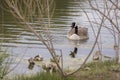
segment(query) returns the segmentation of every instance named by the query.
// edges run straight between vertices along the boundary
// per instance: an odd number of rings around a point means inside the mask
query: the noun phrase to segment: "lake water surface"
[[[51,25],[55,27],[51,27],[50,30],[52,34],[53,38],[53,43],[55,48],[57,49],[61,49],[63,54],[64,60],[67,64],[68,62],[68,66],[64,66],[70,68],[71,65],[75,65],[75,61],[79,62],[80,59],[80,63],[76,63],[76,65],[80,65],[81,63],[90,51],[93,45],[95,40],[92,29],[85,14],[81,9],[81,8],[86,11],[91,20],[95,20],[93,18],[95,17],[97,21],[98,17],[97,14],[90,8],[88,3],[87,0],[56,0],[56,7],[54,15],[52,20],[51,21]],[[50,55],[46,48],[44,46],[38,39],[35,35],[27,30],[26,30],[18,25],[17,24],[15,20],[11,15],[11,14],[5,12],[1,10],[0,23],[0,35],[1,47],[2,45],[1,51],[3,50],[7,50],[8,53],[11,54],[12,58],[14,58],[15,59],[13,63],[12,65],[11,63],[11,67],[14,67],[17,61],[19,62],[20,59],[26,60],[38,54],[42,55],[44,58],[45,59],[51,58],[50,57]],[[89,39],[85,41],[74,42],[67,39],[67,33],[70,29],[70,26],[72,22],[76,22],[78,26],[83,26],[88,28],[89,34]],[[113,46],[113,38],[107,30],[108,29],[102,28],[101,34],[102,40],[100,43],[101,43],[103,50],[103,54],[107,55],[112,56],[114,55],[114,51],[111,49]],[[21,64],[17,66],[13,73],[28,73],[31,71],[28,71],[27,66],[27,62],[21,62]],[[78,52],[76,56],[76,59],[73,60],[73,63],[69,61],[74,58],[72,58],[68,55],[71,53],[69,52],[74,50],[74,46],[78,48]],[[94,25],[95,30],[97,31],[98,27],[97,25]],[[102,4],[101,0],[97,0],[98,4]],[[32,72],[40,70],[38,69],[40,68],[35,68]],[[35,22],[36,24],[40,24],[36,21]],[[57,51],[58,54],[61,54],[59,53],[61,52]],[[40,28],[36,27],[37,30]],[[96,49],[97,51],[97,48]]]

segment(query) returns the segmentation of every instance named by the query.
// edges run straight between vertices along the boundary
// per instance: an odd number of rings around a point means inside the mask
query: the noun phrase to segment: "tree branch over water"
[[[7,10],[16,18],[21,22],[23,23],[21,24],[25,26],[23,27],[28,29],[38,37],[39,41],[43,43],[50,53],[54,60],[57,65],[58,68],[61,75],[64,76],[63,70],[62,69],[56,60],[56,56],[55,58],[56,54],[55,49],[52,42],[52,36],[50,31],[49,28],[51,26],[50,21],[52,17],[54,12],[55,6],[54,0],[4,0],[5,4],[6,3],[5,7],[9,8]],[[30,24],[34,22],[33,18],[37,18],[40,24],[40,26],[39,26],[43,31],[43,33],[38,33],[34,28],[34,26],[37,26],[34,24]],[[46,20],[47,18],[47,22],[46,24]],[[44,34],[45,36],[42,35]]]

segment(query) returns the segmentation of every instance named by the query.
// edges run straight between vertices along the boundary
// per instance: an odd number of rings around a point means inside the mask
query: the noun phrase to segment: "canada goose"
[[[43,57],[40,55],[36,55],[34,58],[35,61],[43,61]]]
[[[73,22],[71,28],[71,29],[68,33],[67,37],[72,40],[82,40],[90,38],[88,36],[88,28],[75,26],[75,22]]]
[[[45,63],[43,63],[42,66],[43,70],[47,71],[45,72],[50,72],[51,68],[51,66]]]
[[[102,60],[102,56],[101,51],[96,51],[94,55],[93,56],[93,60],[97,60],[101,61]]]
[[[50,73],[58,71],[57,65],[55,63],[49,62],[51,63],[44,63],[43,62],[42,67],[46,72]]]

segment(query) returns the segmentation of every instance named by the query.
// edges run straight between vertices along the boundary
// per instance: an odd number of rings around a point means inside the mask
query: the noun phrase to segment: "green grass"
[[[28,75],[30,76],[21,75],[17,76],[13,79],[11,80],[120,80],[120,75],[119,77],[120,73],[120,64],[117,64],[113,61],[108,61],[104,62],[92,62],[85,65],[85,66],[86,67],[82,69],[76,73],[72,77],[62,78],[59,74],[55,73],[52,74],[52,75],[48,73],[38,73],[35,75]],[[86,70],[85,68],[87,67],[90,69]]]
[[[38,73],[35,75],[28,76],[20,75],[22,76],[17,76],[12,80],[77,80],[72,77],[64,78],[64,79],[59,75],[56,73],[51,74],[42,72],[43,73]]]
[[[120,62],[118,65],[116,62],[112,61],[106,61],[104,62],[95,62],[87,63],[84,68],[79,71],[73,75],[71,76],[73,77],[62,78],[59,74],[55,73],[51,74],[42,72],[43,73],[39,73],[32,75],[19,75],[13,78],[12,80],[120,80],[120,75],[119,77],[120,73]],[[1,54],[0,54],[0,64],[2,64],[2,61],[9,55]],[[7,80],[9,80],[8,78]]]
[[[120,80],[120,77],[116,75],[120,75],[120,64],[117,64],[113,61],[106,61],[104,62],[93,62],[86,64],[84,69],[80,70],[79,72],[74,75],[77,77],[78,77],[78,79],[79,80],[79,78],[80,78],[82,78],[80,80],[116,80]],[[87,66],[88,70],[85,69]]]

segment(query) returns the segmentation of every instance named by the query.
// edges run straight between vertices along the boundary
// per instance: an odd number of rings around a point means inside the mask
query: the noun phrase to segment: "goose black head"
[[[74,28],[76,23],[74,22],[73,22],[71,27]]]

